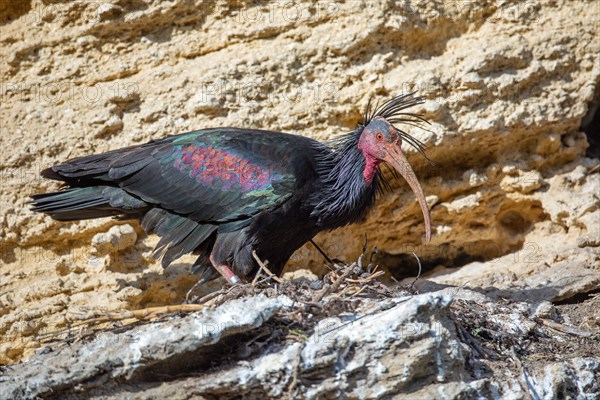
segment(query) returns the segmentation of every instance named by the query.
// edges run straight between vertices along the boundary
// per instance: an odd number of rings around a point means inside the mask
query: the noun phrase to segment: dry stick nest
[[[365,241],[363,252],[357,261],[342,266],[333,262],[333,267],[323,278],[322,285],[306,285],[306,282],[295,282],[282,279],[271,272],[268,268],[268,260],[262,261],[254,251],[253,256],[260,268],[251,283],[240,283],[220,289],[196,300],[193,304],[187,304],[191,289],[186,298],[186,303],[182,304],[153,307],[136,310],[119,310],[115,311],[95,310],[84,310],[69,321],[68,326],[63,329],[39,335],[36,340],[43,343],[62,342],[83,339],[102,331],[120,331],[140,324],[167,318],[176,314],[195,312],[219,306],[231,300],[261,293],[271,296],[284,293],[295,300],[297,305],[303,309],[280,313],[280,316],[306,311],[323,310],[325,304],[324,299],[328,296],[335,300],[346,301],[361,297],[382,298],[393,296],[396,292],[377,280],[384,272],[372,267],[372,259],[377,250],[375,246],[366,273],[362,267],[362,260],[366,251],[367,242]],[[306,336],[297,331],[291,335]]]
[[[295,302],[292,309],[277,313],[272,321],[267,322],[265,328],[270,331],[248,342],[248,347],[255,346],[263,348],[275,342],[280,343],[306,341],[311,333],[318,319],[356,309],[355,303],[365,298],[387,298],[414,293],[414,285],[421,275],[421,263],[414,252],[420,269],[414,281],[408,288],[389,287],[377,280],[385,273],[376,266],[372,269],[372,259],[377,250],[373,250],[367,268],[363,270],[363,260],[366,250],[366,241],[362,252],[357,261],[343,265],[334,262],[330,270],[321,281],[288,281],[274,275],[268,268],[268,261],[263,261],[254,253],[252,254],[260,267],[252,282],[225,287],[196,300],[195,304],[182,304],[148,308],[140,310],[94,311],[83,314],[65,329],[37,337],[42,342],[63,342],[87,338],[101,331],[117,331],[129,329],[133,326],[170,317],[176,314],[194,312],[219,306],[231,300],[261,293],[270,296],[285,294]],[[471,333],[475,325],[481,326],[485,321],[476,322],[466,317],[470,308],[460,299],[451,306],[451,316],[454,321],[459,339],[471,348],[478,359],[495,360],[502,359],[511,360],[524,389],[530,398],[535,399],[537,395],[530,382],[530,377],[525,366],[521,361],[515,346],[519,346],[518,342],[502,343],[497,340],[486,340]],[[537,325],[562,335],[569,335],[582,338],[591,338],[594,334],[549,320],[536,318]],[[381,304],[368,310],[361,318],[394,306],[409,299],[405,297],[392,304]],[[261,343],[253,343],[265,338]]]

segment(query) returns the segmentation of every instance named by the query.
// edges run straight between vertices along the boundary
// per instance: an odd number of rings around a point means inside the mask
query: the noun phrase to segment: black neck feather
[[[426,159],[430,161],[425,154],[425,145],[395,124],[404,124],[418,127],[427,130],[422,126],[429,123],[418,114],[405,112],[405,110],[423,103],[425,98],[411,93],[397,96],[387,101],[380,106],[371,107],[370,99],[361,123],[352,131],[328,142],[329,151],[324,153],[318,161],[318,171],[322,184],[321,190],[310,199],[314,207],[311,215],[319,219],[319,225],[328,228],[334,228],[354,222],[362,218],[373,203],[376,193],[381,192],[385,189],[391,189],[379,167],[370,184],[366,182],[363,176],[366,162],[365,157],[358,147],[360,137],[365,127],[376,117],[385,118],[387,122],[393,125],[403,140],[415,147]],[[394,177],[398,175],[393,169],[388,167]]]
[[[318,163],[318,171],[323,185],[320,191],[316,193],[313,201],[315,205],[312,215],[319,218],[319,224],[324,227],[333,228],[346,225],[361,219],[373,203],[376,192],[381,189],[381,182],[384,186],[389,186],[379,171],[368,185],[363,176],[365,165],[365,158],[358,146],[358,141],[364,127],[360,124],[354,131],[332,140],[327,144],[331,151],[324,155]]]

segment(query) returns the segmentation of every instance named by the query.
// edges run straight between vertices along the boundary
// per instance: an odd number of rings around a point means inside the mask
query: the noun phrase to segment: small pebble
[[[315,280],[310,283],[310,288],[314,290],[318,290],[322,289],[323,285],[323,282],[320,280]]]

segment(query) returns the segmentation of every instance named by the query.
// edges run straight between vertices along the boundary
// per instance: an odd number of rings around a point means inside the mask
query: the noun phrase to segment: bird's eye
[[[377,132],[375,136],[377,137],[375,138],[379,141],[382,141],[383,139],[384,138],[382,133],[378,132]]]

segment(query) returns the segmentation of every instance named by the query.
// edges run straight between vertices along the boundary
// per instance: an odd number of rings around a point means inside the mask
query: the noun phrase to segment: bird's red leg
[[[210,260],[216,270],[225,278],[227,282],[233,285],[241,281],[239,277],[226,265],[224,264],[220,264],[215,261],[213,256],[211,253]]]
[[[222,264],[223,265],[216,265],[215,267],[218,272],[226,279],[228,283],[233,284],[235,284],[241,281],[239,277],[226,265]]]

